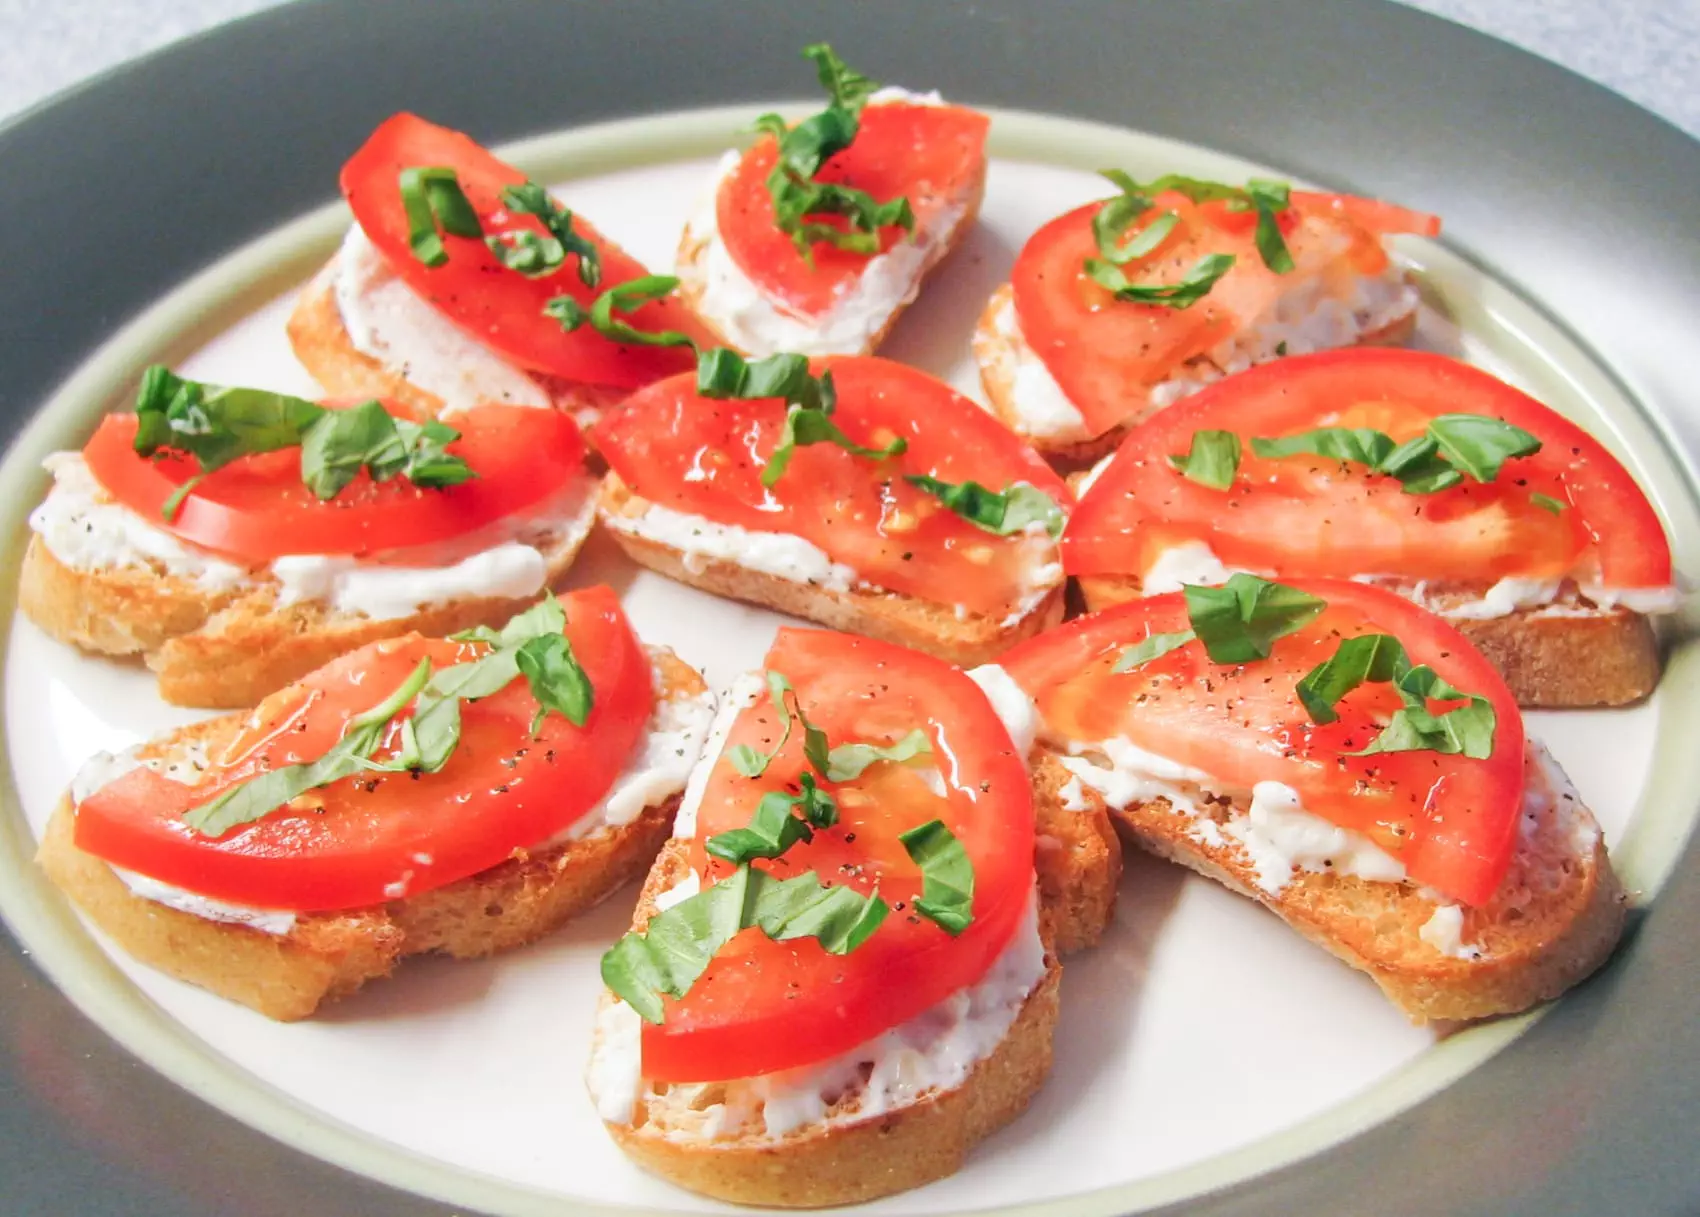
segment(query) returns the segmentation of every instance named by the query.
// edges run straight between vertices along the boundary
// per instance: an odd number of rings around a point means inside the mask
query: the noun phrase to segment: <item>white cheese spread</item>
[[[727,562],[791,582],[847,593],[857,582],[856,572],[842,563],[835,563],[823,550],[795,534],[749,530],[735,525],[721,524],[705,517],[676,511],[653,503],[639,514],[625,515],[604,511],[602,518],[609,528],[674,548],[682,554],[686,570],[700,574],[711,561]]]
[[[544,408],[551,406],[551,396],[530,376],[479,343],[420,296],[399,277],[357,223],[350,227],[334,263],[334,298],[352,346],[396,375],[442,400],[444,416],[488,402]]]
[[[1462,942],[1463,910],[1459,905],[1446,904],[1437,906],[1431,916],[1417,931],[1420,939],[1441,954],[1464,960],[1474,960],[1482,957],[1482,952],[1478,948],[1466,945]]]
[[[696,764],[689,776],[680,806],[675,816],[673,836],[688,840],[696,835],[697,814],[713,769],[725,747],[731,730],[739,714],[758,700],[766,691],[764,679],[759,673],[747,672],[739,675],[721,699]]]
[[[981,688],[992,708],[1003,723],[1017,752],[1025,763],[1031,751],[1039,729],[1039,715],[1034,701],[1002,667],[996,664],[984,664],[968,671],[966,675]]]

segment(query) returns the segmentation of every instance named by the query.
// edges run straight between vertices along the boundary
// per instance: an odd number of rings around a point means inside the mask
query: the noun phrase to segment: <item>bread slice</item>
[[[143,565],[81,568],[62,563],[40,534],[31,537],[20,575],[19,606],[28,618],[56,640],[94,653],[118,657],[140,656],[157,675],[160,696],[171,704],[219,709],[244,708],[338,656],[373,641],[412,631],[439,637],[478,625],[501,623],[534,601],[536,592],[522,597],[491,596],[446,601],[402,617],[378,619],[309,599],[279,606],[277,582],[263,569],[252,571],[232,587],[208,588],[153,561]],[[535,541],[546,559],[545,587],[562,579],[589,533],[594,517],[594,485],[588,481],[583,508]]]
[[[1497,667],[1520,706],[1535,708],[1615,707],[1634,703],[1648,696],[1659,682],[1662,664],[1657,636],[1650,618],[1622,607],[1600,608],[1580,601],[1572,588],[1550,607],[1519,609],[1500,617],[1479,619],[1448,614],[1448,608],[1480,600],[1486,586],[1398,582],[1382,584],[1443,616]],[[1083,576],[1076,580],[1088,612],[1139,598],[1142,582],[1135,576]]]
[[[1044,976],[1026,997],[997,1047],[951,1089],[931,1088],[894,1107],[869,1102],[870,1068],[862,1065],[849,1085],[836,1087],[823,1117],[772,1137],[760,1122],[727,1132],[725,1112],[739,1108],[742,1083],[674,1085],[641,1084],[631,1119],[604,1120],[616,1142],[638,1165],[688,1190],[737,1203],[790,1208],[808,1208],[860,1202],[912,1188],[955,1173],[972,1147],[1023,1111],[1049,1072],[1057,1011],[1060,953],[1095,943],[1110,919],[1121,870],[1120,848],[1103,806],[1076,811],[1064,807],[1057,791],[1070,775],[1055,759],[1035,755],[1033,775],[1038,834],[1038,927],[1046,951]],[[632,924],[642,927],[655,912],[656,899],[690,873],[686,843],[675,839],[664,849],[644,887]],[[616,999],[604,993],[591,1060],[592,1096],[596,1096],[618,1027]],[[859,1118],[864,1105],[880,1107]]]
[[[406,379],[405,369],[389,366],[356,348],[337,305],[334,290],[338,256],[334,257],[308,284],[286,324],[286,331],[297,359],[331,397],[376,397],[398,402],[431,418],[445,413],[444,399]],[[555,407],[570,414],[581,428],[589,429],[605,410],[621,402],[630,390],[572,381],[542,373],[528,371],[523,373],[538,385],[538,392]]]
[[[1069,438],[1031,434],[1016,400],[1016,377],[1023,362],[1039,358],[1018,331],[1002,319],[1006,309],[1013,315],[1013,287],[1006,283],[993,293],[982,312],[971,343],[990,408],[1009,428],[1024,437],[1059,470],[1081,470],[1114,451],[1130,429],[1162,408],[1148,400],[1129,400],[1127,420],[1097,436]],[[1358,345],[1403,345],[1414,335],[1418,312],[1414,300],[1411,310],[1358,337]],[[1206,356],[1199,356],[1182,367],[1219,372]]]
[[[632,493],[618,475],[610,471],[604,480],[597,514],[628,557],[639,564],[679,582],[727,598],[755,604],[844,631],[902,645],[967,668],[991,661],[1011,646],[1062,621],[1065,584],[1060,583],[1034,607],[1014,621],[975,612],[958,616],[955,606],[859,585],[846,592],[790,580],[716,558],[698,559],[674,547],[633,531],[630,522],[649,510],[649,502]]]
[[[522,851],[483,872],[435,889],[370,908],[300,914],[286,935],[201,917],[135,894],[106,862],[79,849],[74,840],[75,809],[69,792],[60,802],[46,828],[36,861],[95,925],[139,962],[285,1022],[309,1017],[325,1002],[352,993],[368,981],[388,975],[402,957],[430,952],[470,959],[516,948],[541,937],[597,903],[644,871],[670,834],[678,794],[647,808],[628,824],[600,828],[580,838],[533,852]],[[143,745],[140,757],[170,762],[197,745],[215,752],[238,730],[246,715],[233,714],[194,724]],[[652,648],[660,698],[697,698],[707,691],[699,675],[667,650]]]
[[[1372,977],[1391,1001],[1417,1023],[1473,1020],[1518,1012],[1562,993],[1594,972],[1609,956],[1622,932],[1627,900],[1613,870],[1598,825],[1562,771],[1539,744],[1531,742],[1526,769],[1529,784],[1513,864],[1491,901],[1477,908],[1459,908],[1457,931],[1461,947],[1442,949],[1443,934],[1424,928],[1448,902],[1438,894],[1408,882],[1375,881],[1345,874],[1299,870],[1275,892],[1263,886],[1251,855],[1228,834],[1201,828],[1193,813],[1160,796],[1108,810],[1129,843],[1188,867],[1265,906],[1307,938]],[[1200,798],[1197,814],[1219,827],[1246,814],[1247,799]],[[1084,782],[1077,789],[1089,807],[1104,806],[1102,797]]]
[[[958,217],[945,231],[918,234],[928,245],[923,259],[864,341],[856,346],[808,343],[775,344],[764,341],[739,319],[717,312],[708,292],[710,247],[717,238],[714,217],[714,201],[723,173],[718,175],[705,201],[685,227],[676,256],[675,273],[680,281],[679,294],[721,343],[751,357],[763,357],[784,351],[818,355],[868,355],[883,343],[907,307],[916,299],[927,276],[959,246],[975,224],[984,195],[986,167],[983,160],[980,171],[949,203],[960,210]],[[777,302],[769,302],[774,313],[807,325],[807,319],[792,314]]]

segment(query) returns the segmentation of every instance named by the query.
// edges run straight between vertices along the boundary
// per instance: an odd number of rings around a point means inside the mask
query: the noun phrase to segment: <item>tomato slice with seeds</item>
[[[1190,628],[1183,594],[1158,595],[1077,619],[1015,647],[999,662],[1037,702],[1047,732],[1087,745],[1116,737],[1208,774],[1222,793],[1247,792],[1259,781],[1281,782],[1298,791],[1305,810],[1365,835],[1403,862],[1411,878],[1473,906],[1489,899],[1506,871],[1515,845],[1524,781],[1525,730],[1516,704],[1498,672],[1452,626],[1401,597],[1376,587],[1339,580],[1296,581],[1293,585],[1328,601],[1328,609],[1306,628],[1275,642],[1270,659],[1239,665],[1213,664],[1197,640],[1119,674],[1112,669],[1124,650],[1151,635]],[[1486,698],[1496,714],[1492,754],[1484,760],[1425,751],[1346,755],[1367,746],[1402,703],[1390,684],[1362,685],[1337,704],[1338,722],[1318,727],[1296,697],[1295,684],[1334,654],[1341,639],[1380,632],[1399,638],[1413,664],[1428,664],[1453,687]],[[1465,703],[1434,703],[1435,713]]]
[[[1135,428],[1083,498],[1064,538],[1065,565],[1071,574],[1143,574],[1165,549],[1190,541],[1205,541],[1225,564],[1290,577],[1364,574],[1490,583],[1504,576],[1552,578],[1568,575],[1618,588],[1668,587],[1672,576],[1669,545],[1653,507],[1622,465],[1577,425],[1490,374],[1446,356],[1407,350],[1357,348],[1281,359],[1220,381]],[[1440,414],[1478,414],[1509,422],[1543,441],[1539,453],[1507,461],[1493,483],[1472,480],[1431,495],[1408,495],[1395,478],[1373,474],[1363,465],[1307,456],[1261,459],[1251,451],[1250,437],[1285,437],[1326,426],[1371,427],[1401,442],[1419,435]],[[1243,451],[1237,477],[1226,492],[1202,486],[1175,472],[1167,457],[1188,452],[1194,432],[1225,429],[1240,437]],[[1536,494],[1565,505],[1541,506]]]
[[[781,628],[764,666],[787,676],[807,717],[835,744],[857,741],[888,743],[920,727],[931,739],[932,755],[906,765],[878,761],[854,781],[825,785],[839,802],[840,822],[775,859],[752,864],[784,878],[814,870],[820,879],[879,894],[893,910],[862,946],[842,956],[831,955],[812,938],[777,943],[753,928],[730,940],[682,999],[666,998],[664,1022],[642,1029],[642,1075],[655,1081],[706,1081],[755,1076],[830,1059],[909,1019],[980,979],[1011,942],[1034,896],[1032,796],[1025,764],[983,693],[962,671],[942,662],[892,645],[847,635]],[[796,790],[805,766],[801,729],[797,729],[760,778],[744,777],[723,754],[715,764],[699,808],[693,857],[699,876],[712,883],[733,869],[701,848],[708,836],[747,825],[763,793]],[[923,881],[897,836],[937,818],[962,842],[975,873],[971,923],[956,938],[911,908]],[[772,749],[784,722],[765,694],[734,722],[727,744]]]
[[[91,473],[108,494],[156,527],[201,546],[256,565],[290,554],[358,555],[450,542],[547,500],[584,473],[585,442],[570,417],[557,411],[491,404],[456,413],[451,423],[462,435],[446,449],[465,460],[478,476],[456,486],[424,489],[399,476],[377,483],[363,470],[331,500],[320,500],[301,480],[299,447],[243,457],[203,477],[169,521],[162,516],[164,503],[200,470],[193,458],[173,452],[140,457],[133,448],[138,422],[134,413],[106,416],[82,452]],[[414,418],[408,407],[385,401],[384,408],[395,417]],[[358,404],[351,399],[321,403],[337,410]]]
[[[77,807],[77,847],[118,866],[207,897],[262,908],[307,911],[354,909],[380,904],[403,890],[411,896],[479,872],[562,832],[599,804],[644,731],[654,698],[650,663],[609,587],[593,587],[562,597],[568,639],[594,690],[593,707],[582,729],[553,712],[531,733],[538,704],[522,677],[490,697],[462,705],[462,738],[444,768],[435,773],[374,773],[333,783],[219,839],[191,829],[181,817],[233,785],[275,767],[318,759],[342,737],[350,718],[368,711],[401,685],[423,657],[436,668],[481,657],[488,647],[410,635],[357,649],[266,699],[212,761],[212,770],[191,787],[147,768],[133,770],[85,798]],[[393,725],[375,760],[393,757],[399,731]]]
[[[714,400],[697,396],[694,376],[678,377],[642,390],[596,425],[595,442],[612,469],[641,497],[663,506],[750,530],[800,535],[874,585],[936,601],[942,592],[972,611],[996,612],[1018,601],[1031,588],[1036,568],[1054,559],[1049,537],[992,535],[947,509],[938,498],[904,481],[904,474],[924,474],[954,483],[972,480],[997,491],[1022,481],[1046,493],[1066,511],[1071,500],[1065,485],[1034,452],[987,412],[922,371],[876,357],[833,357],[814,362],[813,372],[832,371],[839,401],[833,419],[854,441],[880,449],[897,435],[909,444],[903,455],[879,462],[824,443],[796,449],[786,473],[769,489],[759,477],[780,436],[787,407],[781,400]]]
[[[1012,270],[1014,305],[1023,337],[1097,436],[1138,415],[1152,385],[1177,372],[1180,364],[1211,349],[1263,315],[1277,298],[1301,282],[1321,280],[1326,284],[1384,272],[1388,262],[1379,237],[1394,232],[1438,233],[1439,219],[1372,200],[1294,192],[1291,207],[1278,218],[1296,267],[1282,275],[1267,268],[1255,246],[1255,214],[1231,211],[1223,203],[1197,205],[1176,192],[1164,192],[1134,229],[1141,230],[1171,210],[1182,218],[1174,233],[1153,252],[1123,268],[1131,282],[1176,283],[1205,254],[1231,254],[1235,263],[1202,300],[1185,309],[1119,300],[1087,275],[1084,263],[1099,256],[1091,224],[1104,202],[1089,203],[1051,221],[1029,239]]]
[[[865,106],[854,142],[823,165],[815,180],[864,190],[880,204],[902,196],[909,200],[917,235],[938,230],[947,220],[946,213],[971,190],[972,183],[984,173],[988,115],[960,107],[892,102]],[[779,230],[767,178],[777,160],[778,142],[770,135],[756,142],[721,183],[716,198],[716,228],[734,263],[768,295],[805,317],[827,313],[859,277],[873,255],[854,253],[817,241],[812,248],[812,264],[797,249],[789,234]],[[912,236],[892,225],[881,232],[881,253]]]
[[[358,223],[403,281],[476,340],[522,367],[589,384],[631,389],[695,365],[689,348],[617,344],[584,325],[568,333],[542,310],[550,299],[566,294],[586,306],[609,287],[649,274],[645,267],[575,213],[572,228],[594,244],[600,253],[600,282],[588,288],[578,276],[578,256],[569,254],[556,271],[533,279],[504,267],[481,239],[442,234],[448,261],[433,269],[415,257],[410,247],[408,222],[399,187],[400,172],[411,167],[451,167],[487,234],[523,229],[543,234],[547,231],[536,217],[511,213],[500,201],[502,188],[526,182],[526,174],[496,157],[467,136],[404,112],[384,121],[341,171],[340,185]],[[624,315],[639,331],[676,330],[712,346],[711,335],[675,294]]]

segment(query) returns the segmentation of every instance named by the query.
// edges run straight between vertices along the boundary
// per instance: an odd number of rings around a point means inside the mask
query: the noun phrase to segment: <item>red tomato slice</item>
[[[318,758],[340,739],[349,719],[382,702],[427,655],[436,667],[476,659],[487,647],[409,636],[372,644],[337,660],[262,702],[247,725],[213,761],[216,770],[189,787],[145,768],[132,771],[81,801],[74,836],[79,847],[107,862],[205,896],[257,907],[308,911],[353,909],[384,903],[400,882],[411,896],[479,872],[566,829],[598,804],[642,735],[654,701],[650,664],[609,587],[594,587],[565,596],[566,634],[594,689],[594,705],[583,729],[551,712],[535,738],[529,730],[538,705],[522,677],[493,696],[462,706],[462,739],[446,766],[437,773],[374,774],[329,785],[221,838],[206,837],[184,824],[182,816],[228,787],[267,769]],[[394,729],[377,759],[394,755]]]
[[[1444,356],[1407,350],[1357,348],[1281,359],[1220,381],[1136,427],[1081,501],[1064,539],[1065,565],[1071,574],[1143,574],[1164,548],[1203,539],[1226,564],[1288,577],[1366,574],[1478,582],[1509,576],[1548,578],[1571,575],[1621,588],[1664,587],[1671,583],[1671,553],[1658,517],[1632,477],[1603,447],[1573,423],[1488,373]],[[1539,437],[1544,445],[1533,457],[1509,459],[1493,483],[1465,482],[1433,495],[1408,495],[1394,478],[1370,474],[1364,466],[1312,457],[1258,458],[1250,451],[1250,436],[1280,437],[1327,426],[1370,427],[1401,441],[1421,434],[1430,419],[1446,412],[1498,417]],[[1187,452],[1197,430],[1228,430],[1241,437],[1243,453],[1238,475],[1229,491],[1212,490],[1180,476],[1166,458]],[[1535,504],[1536,493],[1571,505],[1557,515]]]
[[[833,742],[892,741],[919,727],[927,731],[947,793],[938,796],[911,767],[876,762],[857,780],[829,786],[840,806],[840,822],[761,867],[785,878],[808,871],[868,894],[876,889],[893,911],[863,945],[842,957],[829,954],[812,938],[778,943],[751,929],[731,940],[682,999],[666,999],[665,1021],[643,1029],[643,1075],[657,1081],[703,1081],[754,1076],[830,1059],[915,1016],[981,977],[1013,938],[1034,892],[1032,791],[1022,758],[981,691],[960,670],[935,659],[867,638],[781,628],[765,664],[790,680],[807,717]],[[973,920],[956,938],[908,907],[921,891],[921,874],[898,840],[900,832],[939,818],[962,843],[974,867]],[[747,825],[762,793],[795,789],[805,767],[801,729],[794,728],[789,741],[761,778],[744,778],[723,756],[714,769],[698,812],[696,863],[709,882],[731,872],[729,864],[709,858],[700,844],[713,834]],[[728,741],[766,751],[777,743],[783,720],[765,696],[736,721]]]
[[[1290,284],[1322,276],[1380,274],[1387,262],[1378,237],[1388,232],[1431,230],[1437,219],[1373,201],[1298,192],[1280,222],[1296,268],[1283,276],[1266,268],[1255,246],[1255,215],[1216,204],[1196,206],[1175,192],[1159,196],[1145,224],[1172,210],[1182,216],[1181,228],[1150,255],[1123,268],[1131,281],[1175,283],[1205,254],[1232,254],[1235,264],[1200,302],[1184,309],[1121,301],[1086,275],[1085,261],[1100,255],[1090,227],[1103,202],[1090,203],[1049,222],[1027,241],[1012,272],[1014,305],[1024,339],[1046,365],[1095,436],[1138,416],[1151,386],[1172,374],[1187,360],[1204,353],[1256,319]]]
[[[1111,670],[1124,649],[1151,635],[1190,628],[1182,593],[1131,602],[1069,622],[1012,649],[999,662],[1036,701],[1049,731],[1084,744],[1122,736],[1144,749],[1209,773],[1223,791],[1248,791],[1259,781],[1278,781],[1298,790],[1306,810],[1371,837],[1381,848],[1401,859],[1412,879],[1474,906],[1490,898],[1511,860],[1523,792],[1525,736],[1520,712],[1499,674],[1455,629],[1436,616],[1385,590],[1336,579],[1293,584],[1328,601],[1329,607],[1313,624],[1275,643],[1270,659],[1242,665],[1215,665],[1195,641],[1121,674]],[[1368,745],[1401,702],[1389,684],[1363,685],[1338,703],[1339,721],[1317,727],[1296,697],[1294,687],[1311,669],[1333,655],[1342,637],[1388,633],[1400,639],[1413,663],[1426,663],[1454,687],[1487,698],[1496,713],[1493,754],[1482,760],[1423,751],[1344,756]]]
[[[505,268],[480,239],[442,235],[449,260],[433,269],[413,256],[399,184],[401,170],[421,166],[453,168],[486,233],[524,229],[545,232],[537,217],[511,214],[500,202],[501,188],[526,181],[526,174],[500,160],[465,135],[402,112],[383,122],[341,170],[340,185],[359,225],[406,284],[481,343],[523,367],[584,383],[631,389],[695,365],[690,349],[617,344],[604,338],[587,325],[567,333],[541,310],[550,299],[565,294],[588,306],[602,290],[648,274],[644,267],[575,213],[574,230],[592,242],[600,253],[601,278],[597,288],[586,287],[578,276],[578,258],[570,254],[555,273],[533,279]],[[678,296],[670,296],[625,315],[637,329],[649,332],[677,329],[710,346],[711,335]]]
[[[988,116],[956,106],[932,106],[893,102],[865,107],[854,142],[823,165],[815,180],[863,189],[881,204],[901,196],[908,199],[920,234],[938,227],[942,213],[984,172]],[[765,182],[777,159],[777,141],[770,135],[758,141],[722,183],[717,196],[717,229],[734,263],[767,294],[804,316],[826,313],[861,274],[872,255],[852,253],[817,241],[812,250],[813,266],[798,252],[790,235],[777,228],[772,198]],[[882,232],[882,251],[910,237],[894,225]]]
[[[758,479],[780,435],[786,410],[782,400],[711,400],[696,396],[694,376],[681,376],[641,390],[596,425],[595,442],[609,464],[638,495],[667,507],[752,530],[789,533],[807,539],[873,585],[934,600],[942,595],[980,613],[1005,609],[1027,590],[1035,553],[1028,537],[989,534],[943,506],[939,499],[903,481],[904,474],[928,474],[952,483],[973,480],[996,491],[1023,481],[1050,495],[1066,512],[1071,501],[1066,487],[1040,458],[989,413],[925,373],[878,357],[838,357],[817,361],[814,370],[831,369],[839,398],[833,419],[853,440],[878,449],[899,435],[909,443],[905,454],[883,462],[855,456],[832,444],[797,448],[788,469],[771,489]]]
[[[134,453],[135,414],[106,416],[82,453],[93,476],[110,495],[154,525],[196,544],[257,564],[290,554],[364,554],[440,543],[464,536],[549,498],[573,478],[584,476],[585,442],[568,415],[556,411],[490,404],[455,414],[451,424],[463,434],[446,449],[464,459],[479,476],[457,486],[421,489],[400,476],[379,484],[362,472],[332,500],[319,500],[300,480],[300,449],[288,449],[241,458],[204,477],[169,522],[160,514],[167,499],[199,470],[193,458],[171,453],[145,458]],[[391,402],[384,408],[397,417],[411,416],[407,408]],[[346,408],[353,401],[332,402],[327,407]]]

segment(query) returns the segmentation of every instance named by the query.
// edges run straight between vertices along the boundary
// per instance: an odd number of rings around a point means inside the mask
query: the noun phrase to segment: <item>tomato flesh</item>
[[[960,200],[984,170],[988,116],[965,108],[891,102],[865,107],[854,142],[823,165],[814,180],[861,189],[881,203],[903,196],[910,202],[917,235],[936,230],[955,201]],[[766,293],[800,315],[817,316],[829,311],[854,284],[874,255],[855,253],[818,241],[812,247],[812,264],[797,249],[790,235],[778,229],[767,179],[778,157],[778,142],[769,135],[756,142],[721,184],[716,197],[716,229],[735,265]],[[881,253],[912,236],[896,225],[881,232]]]
[[[78,847],[115,865],[207,897],[256,907],[306,912],[380,905],[401,890],[416,895],[486,869],[563,831],[598,805],[645,729],[654,698],[650,665],[610,588],[594,587],[565,596],[566,634],[594,689],[594,705],[583,729],[551,712],[534,738],[530,729],[538,705],[522,677],[491,697],[462,705],[462,740],[438,773],[373,774],[332,783],[217,839],[186,826],[183,815],[228,788],[270,768],[318,759],[342,737],[349,720],[383,701],[425,657],[437,668],[477,659],[487,646],[409,636],[375,643],[344,656],[263,701],[197,785],[184,785],[147,768],[135,769],[88,796],[78,805],[75,838]],[[393,757],[399,729],[392,727],[375,760]]]
[[[483,405],[456,414],[452,423],[462,434],[446,450],[463,458],[478,476],[454,487],[421,488],[400,476],[376,483],[363,471],[332,499],[320,500],[301,481],[299,448],[242,457],[202,478],[169,521],[161,514],[166,501],[200,469],[194,459],[174,452],[142,458],[133,449],[138,419],[133,413],[106,416],[82,452],[92,475],[113,498],[155,526],[193,543],[256,565],[290,554],[355,555],[447,543],[546,500],[584,472],[585,442],[570,418],[561,412],[503,405]],[[384,403],[391,415],[409,417],[406,407]],[[326,402],[330,408],[345,408],[353,402]]]
[[[1489,583],[1506,576],[1550,579],[1568,575],[1625,588],[1664,587],[1671,582],[1670,549],[1657,515],[1631,476],[1599,443],[1565,418],[1487,373],[1445,356],[1416,351],[1357,348],[1286,358],[1224,379],[1135,428],[1083,498],[1064,538],[1065,565],[1072,575],[1143,574],[1164,550],[1187,541],[1205,541],[1225,564],[1291,577],[1361,574]],[[1306,455],[1264,460],[1251,452],[1250,436],[1281,437],[1328,426],[1370,427],[1401,441],[1420,435],[1433,417],[1449,413],[1479,414],[1504,420],[1542,439],[1539,453],[1507,461],[1493,483],[1473,481],[1430,495],[1406,495],[1398,481],[1355,464]],[[1196,430],[1231,430],[1243,443],[1238,477],[1226,492],[1202,486],[1175,472],[1167,457],[1187,453]],[[1556,514],[1534,501],[1537,493],[1569,506]]]
[[[786,878],[807,871],[867,894],[877,890],[893,911],[864,944],[842,957],[829,954],[812,938],[779,943],[752,929],[731,939],[682,999],[666,999],[665,1021],[642,1030],[643,1076],[656,1081],[704,1081],[755,1076],[830,1059],[913,1017],[979,979],[1010,943],[1033,897],[1033,809],[1026,768],[984,695],[959,669],[899,647],[839,634],[782,628],[765,663],[789,679],[809,720],[826,731],[831,742],[890,742],[919,727],[927,732],[945,792],[937,795],[913,765],[878,762],[855,781],[827,785],[840,805],[840,822],[759,867]],[[961,840],[975,870],[972,921],[957,938],[911,909],[922,879],[897,834],[938,818]],[[723,755],[714,768],[698,813],[694,862],[705,883],[717,881],[733,868],[703,851],[702,842],[715,833],[745,826],[764,792],[796,789],[805,767],[800,728],[760,778],[743,777]],[[765,695],[735,722],[727,743],[767,750],[777,744],[783,720]]]
[[[759,477],[780,436],[787,408],[779,399],[750,401],[701,399],[691,375],[675,378],[642,390],[601,420],[593,432],[599,451],[635,494],[663,506],[751,530],[801,536],[878,587],[937,600],[943,588],[954,602],[981,613],[1006,609],[1031,587],[1034,563],[1048,561],[1053,549],[1019,534],[999,538],[945,508],[938,498],[903,481],[904,474],[928,474],[952,483],[972,480],[997,491],[1021,481],[1047,493],[1066,511],[1071,501],[1067,488],[1043,460],[985,411],[923,372],[878,357],[838,357],[816,361],[814,371],[831,370],[839,399],[833,419],[853,440],[878,449],[896,435],[907,440],[907,452],[883,462],[853,455],[826,442],[796,449],[786,473],[769,489]]]
[[[1201,301],[1185,309],[1119,300],[1086,274],[1085,261],[1100,256],[1091,225],[1103,202],[1090,203],[1049,222],[1030,239],[1018,257],[1011,277],[1015,310],[1023,336],[1096,436],[1138,415],[1152,386],[1258,319],[1290,285],[1318,279],[1331,283],[1384,272],[1388,261],[1379,239],[1385,232],[1437,230],[1438,219],[1370,200],[1294,192],[1293,206],[1279,218],[1294,270],[1280,275],[1266,267],[1255,245],[1256,216],[1250,211],[1236,212],[1219,203],[1196,205],[1176,192],[1165,192],[1135,228],[1140,230],[1171,210],[1181,218],[1177,230],[1152,253],[1122,268],[1132,282],[1175,283],[1205,254],[1232,254],[1236,262]]]
[[[339,182],[357,222],[405,284],[479,342],[521,367],[588,384],[631,389],[695,365],[689,348],[618,344],[603,337],[587,324],[568,333],[542,311],[549,299],[566,294],[587,307],[603,290],[649,274],[643,265],[575,214],[572,227],[599,249],[601,276],[597,287],[586,287],[578,276],[578,256],[569,254],[557,270],[534,279],[504,267],[481,239],[442,234],[448,261],[433,269],[414,256],[409,243],[409,227],[399,187],[399,173],[410,167],[451,167],[488,235],[520,229],[546,233],[539,218],[511,213],[499,200],[503,187],[523,183],[527,175],[495,157],[465,135],[403,112],[385,121],[345,165]],[[675,294],[622,315],[641,331],[676,330],[712,346],[711,335]]]
[[[1077,619],[1014,648],[999,662],[1036,701],[1048,730],[1068,740],[1089,743],[1122,736],[1143,749],[1211,774],[1215,790],[1249,792],[1258,781],[1282,782],[1298,792],[1307,811],[1360,833],[1403,862],[1411,878],[1473,906],[1491,898],[1512,858],[1523,791],[1525,738],[1520,713],[1500,675],[1453,627],[1403,598],[1375,587],[1339,580],[1296,581],[1295,585],[1329,601],[1318,620],[1275,644],[1270,659],[1241,665],[1214,665],[1196,640],[1121,674],[1111,670],[1125,648],[1153,634],[1186,630],[1189,622],[1182,593],[1155,596]],[[1294,692],[1298,680],[1333,655],[1341,639],[1376,632],[1398,637],[1414,664],[1426,663],[1455,687],[1488,699],[1496,715],[1493,752],[1486,760],[1421,751],[1349,756],[1370,743],[1401,702],[1389,684],[1362,685],[1337,704],[1338,722],[1316,726]],[[1432,703],[1437,712],[1463,703]]]

